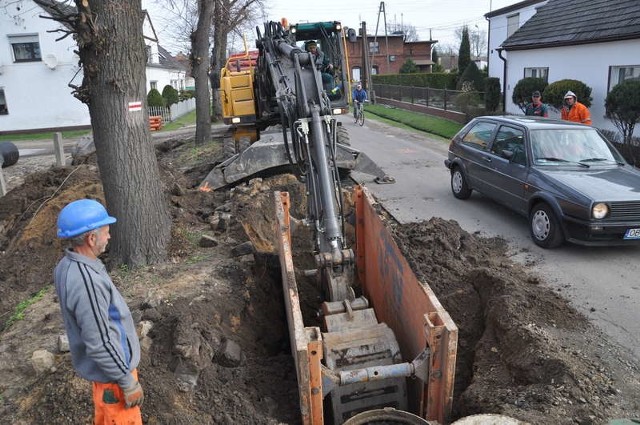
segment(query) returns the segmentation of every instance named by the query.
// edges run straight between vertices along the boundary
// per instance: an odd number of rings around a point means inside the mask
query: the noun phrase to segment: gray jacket
[[[74,368],[85,379],[98,382],[114,382],[123,388],[129,388],[134,385],[135,381],[131,373],[138,365],[140,358],[140,346],[131,313],[126,303],[106,272],[105,265],[98,259],[94,260],[66,249],[65,255],[55,268],[54,281],[69,342]]]

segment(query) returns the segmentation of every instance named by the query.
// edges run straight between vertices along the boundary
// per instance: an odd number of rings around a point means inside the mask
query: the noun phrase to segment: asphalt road
[[[471,233],[478,232],[483,236],[499,236],[508,241],[512,258],[533,267],[548,283],[622,346],[631,351],[635,358],[640,359],[640,256],[640,247],[584,247],[568,244],[553,250],[541,249],[530,240],[527,219],[517,215],[474,192],[471,198],[465,201],[454,198],[450,189],[450,175],[443,162],[447,154],[448,140],[432,138],[416,132],[402,130],[371,120],[361,128],[346,117],[342,120],[349,131],[352,146],[364,152],[389,174],[396,178],[396,183],[391,185],[377,185],[371,176],[354,173],[354,177],[374,194],[386,210],[402,223],[415,222],[437,217],[456,220],[462,228]]]

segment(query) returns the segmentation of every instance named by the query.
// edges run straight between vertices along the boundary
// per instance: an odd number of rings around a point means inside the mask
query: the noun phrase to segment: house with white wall
[[[90,118],[87,106],[74,97],[70,85],[80,86],[83,76],[82,69],[78,66],[79,58],[74,52],[78,48],[71,36],[56,42],[62,33],[50,31],[62,28],[62,24],[40,16],[52,16],[46,7],[40,6],[31,0],[16,0],[8,2],[0,2],[0,134],[23,131],[82,128],[90,126]],[[145,15],[144,35],[149,57],[147,68],[147,91],[154,85],[160,92],[167,83],[178,89],[185,87],[186,70],[159,45],[148,14]]]
[[[504,85],[506,102],[505,108],[507,113],[520,114],[520,110],[511,100],[514,85],[522,78],[533,76],[544,78],[550,83],[565,79],[575,79],[583,82],[593,90],[590,110],[594,127],[616,131],[615,125],[605,116],[605,99],[610,90],[617,84],[628,79],[640,79],[640,3],[636,0],[592,0],[588,2],[580,0],[549,0],[546,4],[538,5],[536,13],[499,46],[505,59],[506,68]],[[640,135],[640,130],[636,129],[635,136]],[[557,112],[550,116],[560,116]]]
[[[504,62],[501,58],[498,50],[506,39],[514,33],[536,13],[538,7],[547,3],[547,0],[525,0],[506,7],[494,10],[484,15],[489,24],[488,39],[488,76],[501,79],[501,87],[504,81]],[[531,76],[538,77],[538,75],[532,75]]]

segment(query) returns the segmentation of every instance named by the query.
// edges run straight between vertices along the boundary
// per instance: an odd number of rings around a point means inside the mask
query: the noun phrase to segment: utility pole
[[[370,99],[373,103],[373,91],[371,75],[370,69],[371,70],[369,58],[369,46],[367,33],[366,26],[366,22],[363,21],[361,25],[362,41],[362,73],[361,80],[365,89],[369,94]]]
[[[378,17],[376,26],[376,30],[374,38],[374,43],[378,42],[377,41],[377,37],[380,18],[380,14],[382,13],[384,19],[385,37],[386,53],[385,51],[386,59],[386,72],[390,74],[390,63],[389,54],[388,41],[387,26],[385,6],[384,1],[381,1],[379,6]]]
[[[363,75],[361,79],[363,83],[363,87],[367,90],[369,99],[371,102],[375,104],[375,93],[373,89],[371,74],[371,67],[369,55],[369,48],[368,37],[366,27],[366,22],[363,21],[361,29],[362,33],[363,42],[362,49],[362,59],[363,67],[362,65]]]

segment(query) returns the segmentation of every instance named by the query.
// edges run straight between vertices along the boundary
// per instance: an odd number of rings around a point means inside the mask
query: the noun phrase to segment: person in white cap
[[[577,97],[574,92],[568,91],[564,97],[564,104],[561,110],[561,116],[562,120],[580,123],[588,125],[592,125],[592,122],[588,108],[583,104],[577,101]]]

